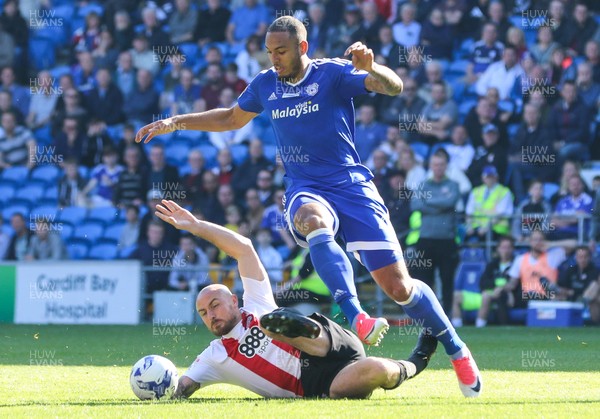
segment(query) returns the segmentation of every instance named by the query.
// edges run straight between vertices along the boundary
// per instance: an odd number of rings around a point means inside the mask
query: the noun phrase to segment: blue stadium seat
[[[59,200],[58,199],[58,187],[56,186],[51,186],[45,190],[44,197],[44,199],[51,199],[55,201]]]
[[[11,181],[0,181],[0,202],[7,202],[13,198],[16,193],[16,185]]]
[[[130,246],[119,249],[119,252],[118,257],[121,259],[126,259],[130,257],[132,253],[136,250],[137,246],[138,245],[134,245]]]
[[[481,262],[486,260],[485,249],[481,248],[464,248],[460,250],[460,262]]]
[[[178,167],[182,165],[187,161],[187,157],[190,150],[189,146],[181,143],[178,144],[176,143],[174,144],[168,144],[167,148],[165,149],[165,153],[168,163]]]
[[[102,238],[105,239],[109,239],[114,240],[118,242],[120,240],[121,232],[123,231],[124,223],[119,222],[117,223],[112,223],[111,225],[107,225],[104,231]]]
[[[42,165],[34,168],[30,175],[31,179],[40,180],[50,184],[55,184],[58,180],[61,175],[61,170],[58,166],[52,165]]]
[[[2,216],[4,220],[9,220],[13,215],[17,213],[21,213],[25,218],[27,220],[29,216],[30,206],[18,203],[12,203],[6,206],[2,211]]]
[[[71,223],[67,222],[61,221],[59,225],[60,225],[59,233],[64,242],[65,241],[69,240],[73,235],[74,230],[74,226]]]
[[[65,65],[60,65],[62,66],[57,66],[49,70],[50,73],[53,78],[57,81],[59,80],[61,76],[66,75],[70,75],[71,71],[70,67]]]
[[[104,243],[95,245],[90,249],[88,254],[88,258],[92,259],[103,260],[112,260],[117,258],[118,254],[118,247],[113,244]]]
[[[2,179],[7,180],[11,180],[17,183],[17,184],[21,184],[26,181],[29,175],[29,169],[24,166],[15,166],[13,167],[7,168],[2,171]]]
[[[549,200],[555,193],[559,191],[560,187],[558,184],[554,183],[544,183],[543,188],[543,194],[545,199]]]
[[[477,100],[466,99],[468,100],[463,101],[459,106],[459,114],[463,117],[465,117],[471,109],[472,108],[477,104]]]
[[[71,238],[66,242],[66,246],[67,252],[70,258],[70,259],[77,260],[86,259],[89,252],[90,246],[90,242],[87,240],[75,238]]]
[[[269,160],[274,163],[275,163],[276,156],[277,150],[276,146],[272,144],[264,144],[263,146],[264,152],[264,156]]]
[[[79,165],[78,169],[79,175],[84,179],[89,179],[90,174],[90,170],[88,167]]]
[[[39,205],[32,209],[30,214],[32,218],[37,219],[43,219],[51,221],[55,219],[58,209],[56,206],[51,206]]]
[[[78,225],[76,225],[73,237],[76,238],[86,239],[93,243],[101,237],[103,233],[104,229],[104,224],[100,222],[94,221],[86,221]]]
[[[123,133],[123,125],[121,124],[115,124],[117,125],[107,126],[106,129],[107,135],[116,143],[120,141],[122,137]]]
[[[209,145],[211,144],[208,138],[208,134],[206,132],[193,130],[183,130],[181,131],[177,131],[177,139],[184,138],[188,139],[191,147],[202,145]]]
[[[429,145],[425,143],[419,142],[415,142],[409,144],[412,149],[414,153],[420,156],[425,160],[426,160],[429,154]]]
[[[30,38],[29,43],[29,59],[36,71],[48,69],[54,66],[56,61],[55,44],[53,40],[45,37],[43,38],[40,37],[36,38]]]
[[[183,43],[178,45],[179,52],[184,56],[185,60],[184,66],[188,67],[192,67],[196,64],[198,57],[199,50],[197,44],[193,43]]]
[[[0,231],[10,237],[11,237],[14,235],[14,231],[9,223],[8,223],[0,226]]]
[[[217,163],[216,159],[218,152],[217,148],[212,145],[202,145],[198,147],[196,147],[203,155],[205,160],[205,164],[207,168],[214,167]]]
[[[248,148],[246,145],[242,144],[235,144],[230,147],[230,151],[232,155],[232,159],[234,163],[234,165],[239,165],[241,164],[247,159],[248,155]]]
[[[84,6],[80,6],[77,11],[77,16],[85,18],[89,13],[94,12],[101,16],[103,15],[104,11],[103,7],[101,5],[92,3],[93,4],[88,4]]]
[[[464,290],[479,293],[480,291],[479,285],[481,276],[485,268],[485,262],[461,262],[457,269],[455,277],[455,290]]]
[[[89,210],[87,215],[87,219],[92,219],[100,221],[107,225],[117,219],[119,213],[119,209],[115,207],[102,207],[98,208],[93,208]]]
[[[448,66],[447,74],[458,74],[463,75],[465,74],[470,63],[470,61],[468,60],[456,60],[452,62],[451,62],[449,68]]]
[[[58,220],[72,223],[74,225],[79,225],[83,220],[86,216],[87,211],[85,208],[77,207],[66,207],[59,213]]]
[[[17,189],[16,193],[14,198],[18,199],[22,199],[28,201],[33,204],[34,204],[43,197],[45,190],[46,189],[42,186],[34,184],[27,184]]]

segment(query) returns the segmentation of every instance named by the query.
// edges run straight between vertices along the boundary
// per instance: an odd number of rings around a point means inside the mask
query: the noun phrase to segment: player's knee
[[[303,212],[299,211],[294,218],[294,226],[301,234],[306,235],[315,230],[322,228],[332,228],[332,226],[328,219],[324,215],[317,213],[306,211]]]
[[[409,298],[414,286],[414,280],[410,276],[405,268],[398,263],[396,263],[371,272],[376,281],[381,287],[387,295],[395,301],[405,301]]]

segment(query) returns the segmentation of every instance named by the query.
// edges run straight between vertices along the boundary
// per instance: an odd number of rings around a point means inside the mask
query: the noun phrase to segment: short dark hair
[[[516,242],[515,238],[509,235],[503,235],[498,238],[498,242],[497,245],[499,246],[501,242],[506,241],[510,242],[513,247],[515,246],[515,242]]]
[[[447,161],[445,162],[449,162],[450,157],[447,151],[442,147],[439,147],[433,154],[433,156],[438,157],[442,157]]]
[[[591,256],[592,253],[590,248],[588,246],[584,245],[580,245],[575,248],[575,253],[580,250],[582,250],[586,252]]]
[[[128,204],[126,207],[126,211],[132,210],[138,214],[139,216],[140,211],[139,207],[136,205],[132,204]]]
[[[299,42],[307,40],[307,32],[305,27],[303,23],[299,20],[291,16],[285,15],[287,16],[281,16],[274,20],[268,28],[267,33],[277,33],[285,32],[295,39]]]

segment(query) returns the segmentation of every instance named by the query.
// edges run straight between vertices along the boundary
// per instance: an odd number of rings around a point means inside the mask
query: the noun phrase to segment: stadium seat
[[[61,175],[61,171],[59,167],[54,165],[43,165],[35,168],[31,173],[30,177],[31,179],[40,180],[45,182],[49,184],[56,184],[56,183]]]
[[[464,248],[460,250],[460,262],[482,262],[486,260],[485,249],[481,248]]]
[[[130,246],[119,249],[118,256],[119,259],[126,259],[130,257],[132,253],[136,250],[137,246],[138,245],[133,245],[131,246]]]
[[[89,241],[76,238],[71,238],[66,242],[66,246],[67,252],[70,258],[70,259],[77,260],[86,259],[89,251],[90,245]]]
[[[106,239],[115,240],[117,243],[120,239],[120,236],[124,226],[124,223],[119,222],[117,223],[112,223],[109,225],[107,225],[105,229],[103,234],[102,239]]]
[[[100,222],[96,221],[85,221],[80,224],[75,226],[73,237],[76,238],[80,238],[89,240],[92,243],[96,242],[102,236],[104,229],[104,224]]]
[[[59,225],[60,225],[59,233],[64,242],[65,241],[69,240],[73,235],[74,230],[74,226],[70,223],[62,221],[61,221]]]
[[[60,213],[58,217],[58,221],[64,221],[72,223],[74,225],[79,225],[86,216],[87,211],[85,208],[77,207],[65,207]]]
[[[90,170],[88,167],[79,165],[78,169],[79,175],[84,179],[88,180],[90,175]]]
[[[205,165],[207,168],[211,168],[215,166],[217,162],[216,159],[218,152],[217,148],[212,145],[202,145],[197,147],[196,148],[203,154],[205,161]]]
[[[481,261],[482,262],[461,262],[457,269],[455,277],[455,290],[463,290],[480,293],[479,285],[480,278],[485,268],[485,262]]]
[[[90,219],[97,220],[104,223],[105,225],[109,225],[109,224],[117,219],[119,213],[119,209],[115,207],[102,207],[98,208],[93,208],[88,211],[86,219]]]
[[[10,237],[12,237],[14,233],[14,231],[11,226],[10,223],[8,223],[0,226],[0,231]]]
[[[189,146],[181,143],[178,144],[176,143],[174,144],[168,144],[167,149],[166,147],[165,152],[166,158],[168,163],[178,167],[182,165],[187,161],[187,157],[190,150]]]
[[[16,185],[11,181],[0,181],[0,202],[7,202],[13,198],[16,193]]]
[[[55,48],[55,44],[53,40],[48,38],[35,37],[29,39],[29,59],[35,69],[39,71],[41,70],[48,69],[54,66],[56,61]]]
[[[477,100],[474,100],[468,99],[459,104],[459,114],[464,118],[473,107],[477,104]]]
[[[247,159],[248,155],[248,148],[246,145],[242,144],[234,144],[229,148],[232,156],[232,158],[234,165],[239,165],[241,164]]]
[[[40,205],[32,209],[30,214],[32,219],[42,219],[50,221],[53,221],[56,217],[58,210],[57,206],[50,206]]]
[[[21,213],[27,220],[29,218],[30,206],[20,203],[12,203],[6,206],[2,211],[2,216],[4,220],[9,220],[13,215],[17,213]]]
[[[185,66],[192,67],[196,65],[199,50],[197,44],[193,43],[183,43],[178,45],[179,52],[184,56],[185,60]]]
[[[118,255],[118,250],[117,246],[113,244],[104,243],[102,244],[98,244],[91,247],[87,256],[91,259],[104,260],[109,260],[116,259]]]
[[[420,156],[425,160],[426,160],[429,154],[429,145],[425,143],[419,142],[412,142],[414,143],[410,143],[410,146],[414,152],[416,154]]]
[[[58,187],[56,186],[51,186],[45,190],[44,197],[44,199],[51,199],[55,201],[58,201]]]
[[[117,125],[107,126],[106,128],[106,132],[111,139],[116,143],[117,143],[122,139],[123,131],[123,125],[121,124],[115,124]]]
[[[84,6],[80,6],[77,11],[77,16],[83,18],[85,18],[89,13],[94,12],[98,14],[99,16],[103,16],[104,10],[102,6],[98,4],[90,3],[92,4],[87,4]]]
[[[543,188],[543,194],[545,199],[550,200],[550,199],[555,193],[559,191],[560,187],[558,184],[554,183],[544,183]]]
[[[2,171],[2,179],[7,180],[11,180],[17,183],[17,184],[21,184],[26,181],[29,175],[29,169],[24,166],[15,166],[13,167],[7,168]]]
[[[468,67],[470,63],[470,61],[466,60],[456,60],[452,62],[451,62],[446,73],[448,74],[446,75],[454,74],[461,75],[465,75]]]
[[[19,188],[18,188],[14,197],[16,199],[22,199],[28,201],[33,205],[44,196],[45,188],[39,185],[33,184],[27,184]]]
[[[264,156],[269,160],[275,164],[277,149],[276,145],[270,144],[264,144],[263,146],[264,152]]]

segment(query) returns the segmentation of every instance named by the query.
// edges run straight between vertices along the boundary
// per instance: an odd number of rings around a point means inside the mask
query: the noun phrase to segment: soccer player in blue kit
[[[402,93],[402,81],[390,68],[374,63],[374,53],[359,41],[346,49],[345,55],[352,55],[352,61],[337,59],[310,59],[307,55],[306,29],[300,21],[290,16],[281,16],[268,27],[265,44],[273,67],[260,72],[251,82],[233,107],[217,109],[194,114],[180,115],[154,122],[141,128],[137,134],[136,141],[149,141],[155,136],[181,129],[221,132],[239,129],[263,111],[270,117],[276,136],[278,149],[285,168],[285,210],[288,227],[299,245],[309,248],[312,261],[317,272],[326,284],[360,339],[367,344],[377,344],[389,326],[385,319],[371,318],[361,308],[356,291],[351,264],[344,250],[334,239],[340,235],[346,246],[369,271],[377,283],[389,297],[403,307],[405,313],[435,335],[449,356],[457,376],[460,389],[467,398],[480,396],[482,385],[481,374],[466,344],[460,339],[433,292],[427,285],[409,275],[396,234],[390,222],[387,210],[371,179],[373,175],[360,161],[354,146],[354,114],[353,97],[370,92],[392,95]]]

